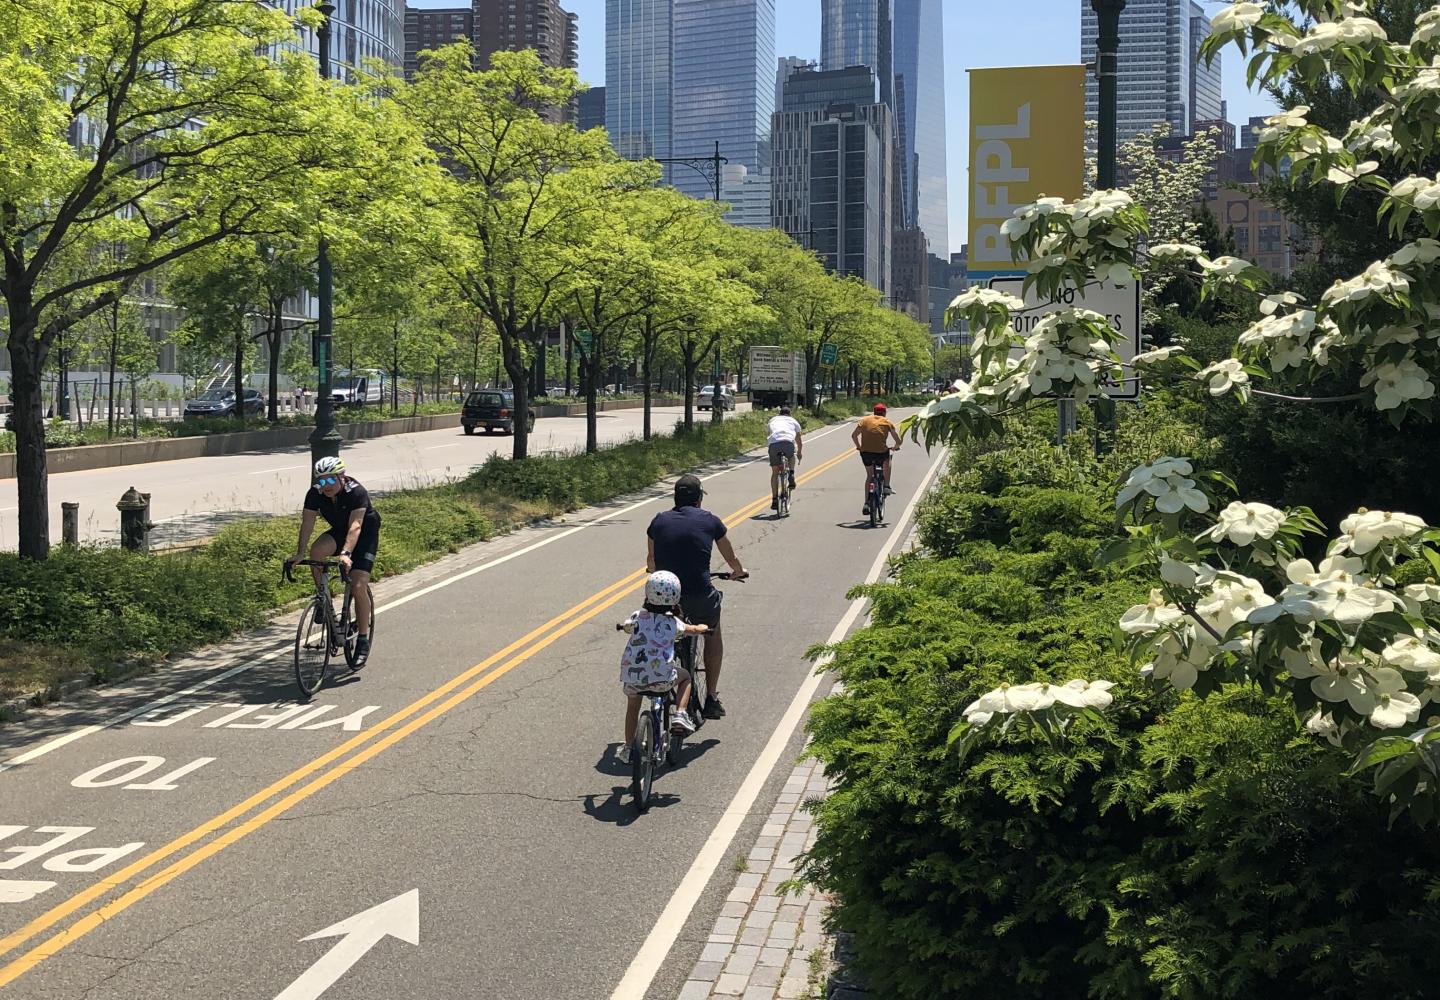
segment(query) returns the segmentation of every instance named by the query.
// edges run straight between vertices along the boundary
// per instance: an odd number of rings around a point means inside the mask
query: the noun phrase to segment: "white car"
[[[701,388],[698,392],[696,400],[697,408],[701,410],[709,410],[714,402],[715,386],[708,385]],[[733,411],[735,407],[735,400],[733,392],[727,387],[721,385],[720,406],[721,411],[729,410]]]

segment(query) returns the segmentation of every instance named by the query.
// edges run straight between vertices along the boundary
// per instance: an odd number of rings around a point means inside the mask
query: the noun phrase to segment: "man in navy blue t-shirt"
[[[718,550],[729,566],[734,579],[743,580],[747,575],[735,553],[724,524],[718,517],[702,508],[703,489],[697,476],[686,474],[676,482],[674,509],[657,514],[648,527],[648,572],[667,571],[674,573],[681,582],[681,605],[685,618],[693,624],[706,624],[710,630],[705,636],[704,661],[709,691],[703,710],[706,719],[718,719],[726,714],[718,693],[723,654],[723,641],[721,633],[721,593],[712,586],[710,571],[712,547]]]

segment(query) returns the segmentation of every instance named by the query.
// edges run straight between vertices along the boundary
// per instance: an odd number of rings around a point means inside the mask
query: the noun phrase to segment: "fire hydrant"
[[[155,526],[149,520],[150,495],[138,492],[132,485],[122,496],[116,506],[120,513],[120,540],[122,548],[134,552],[149,552],[149,532]]]

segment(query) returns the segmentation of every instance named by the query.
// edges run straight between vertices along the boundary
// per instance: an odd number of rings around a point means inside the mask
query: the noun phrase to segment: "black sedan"
[[[231,417],[236,415],[236,401],[233,389],[210,389],[184,404],[183,417],[188,418]],[[259,391],[251,388],[244,388],[243,393],[243,413],[247,415],[258,415],[264,411],[264,401]]]

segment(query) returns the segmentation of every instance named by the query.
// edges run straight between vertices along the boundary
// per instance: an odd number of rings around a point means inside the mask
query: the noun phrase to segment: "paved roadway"
[[[156,543],[211,535],[217,525],[245,516],[295,512],[309,479],[308,447],[293,448],[52,475],[49,480],[52,538],[60,539],[62,501],[79,502],[81,535],[83,541],[114,542],[118,537],[119,515],[114,505],[130,485],[152,495],[151,519],[158,524]],[[373,490],[382,491],[429,485],[463,476],[494,453],[510,454],[512,438],[498,434],[466,436],[457,428],[366,440],[348,444],[343,452],[354,475]],[[560,452],[584,449],[586,428],[584,416],[538,419],[531,450]],[[601,442],[608,444],[641,437],[644,411],[637,409],[600,412],[597,423]],[[0,480],[0,551],[18,546],[15,479]],[[654,409],[651,423],[657,432],[669,433],[683,415],[683,406]],[[709,411],[697,413],[698,419],[709,420]]]
[[[849,586],[881,571],[885,554],[904,541],[912,501],[944,459],[908,447],[898,456],[889,525],[877,531],[860,524],[862,472],[844,424],[812,436],[792,518],[776,522],[768,509],[768,473],[757,454],[707,470],[707,506],[725,518],[752,581],[726,585],[725,719],[705,724],[681,769],[660,775],[653,810],[637,818],[613,750],[621,722],[616,623],[639,602],[646,524],[667,500],[662,490],[478,546],[378,588],[377,651],[364,672],[326,686],[309,705],[295,701],[283,619],[262,635],[134,687],[110,690],[0,729],[0,997],[21,1000],[215,1000],[367,1000],[388,997],[518,1000],[675,999],[722,906],[740,856],[753,842],[800,750],[803,709],[828,687],[803,657],[808,647],[843,635],[862,607],[845,599]]]

